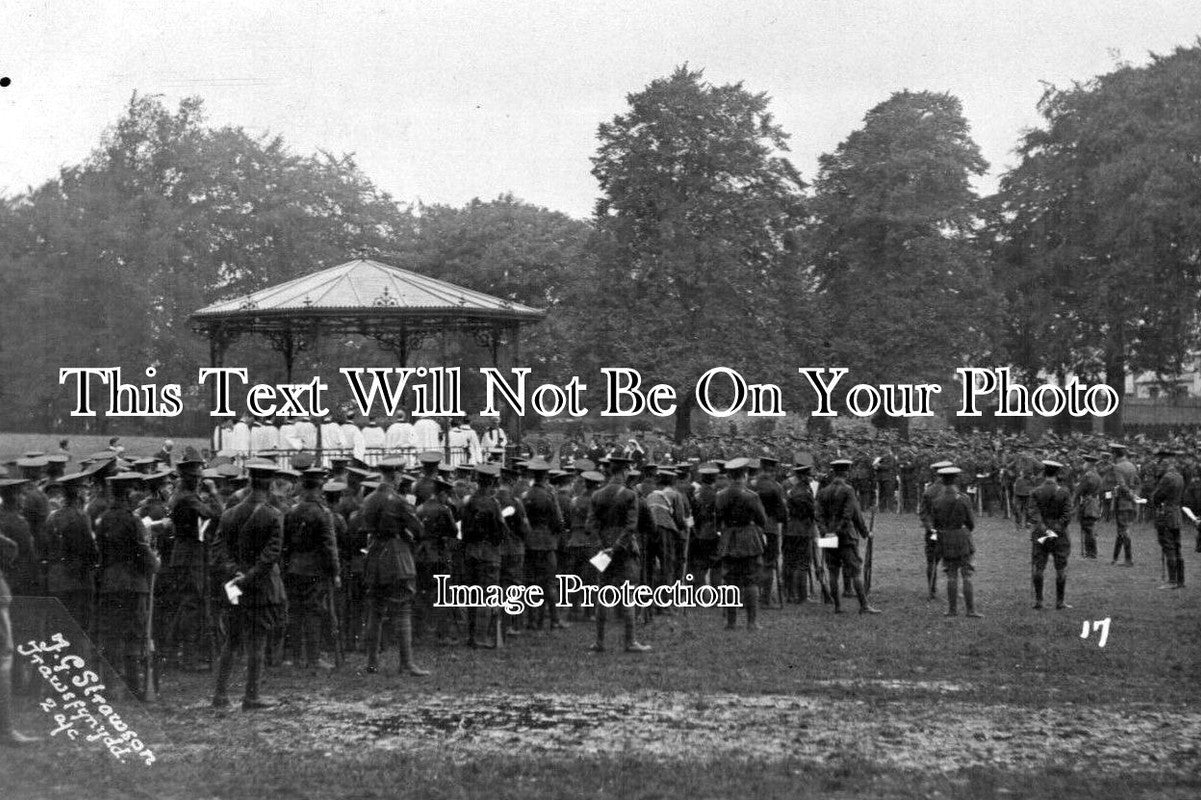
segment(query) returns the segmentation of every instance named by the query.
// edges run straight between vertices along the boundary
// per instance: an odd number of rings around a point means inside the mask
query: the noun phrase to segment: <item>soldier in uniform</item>
[[[91,525],[83,509],[82,488],[88,476],[82,472],[61,477],[56,484],[62,490],[63,506],[51,514],[46,529],[44,558],[48,561],[48,587],[51,596],[57,598],[84,633],[91,630],[96,567],[99,555]]]
[[[953,466],[951,462],[943,460],[930,465],[936,480],[930,483],[923,492],[919,501],[919,514],[924,530],[924,550],[926,562],[926,571],[928,594],[928,600],[934,600],[937,596],[937,570],[942,557],[942,544],[933,532],[936,528],[933,522],[932,515],[933,502],[942,492],[946,484],[940,476],[940,470]],[[952,477],[951,482],[956,483],[958,478]]]
[[[693,486],[691,505],[693,510],[694,526],[687,557],[687,573],[691,575],[693,586],[705,585],[707,574],[710,586],[720,586],[721,578],[717,549],[719,538],[716,519],[716,503],[717,491],[716,482],[720,469],[712,464],[698,468],[698,481]]]
[[[176,608],[167,642],[181,663],[195,669],[208,669],[207,659],[212,655],[202,651],[202,645],[208,641],[213,620],[205,618],[206,596],[211,590],[206,559],[216,524],[220,520],[223,508],[216,486],[212,480],[202,480],[203,461],[193,447],[187,447],[177,466],[179,481],[167,505],[167,513],[172,523],[173,537],[170,562],[171,583],[177,593],[174,604]]]
[[[637,493],[625,485],[632,460],[618,456],[609,456],[610,481],[591,495],[587,527],[599,535],[602,551],[612,559],[600,576],[600,585],[620,587],[625,582],[638,583],[641,572],[638,536],[639,506]],[[625,648],[626,652],[639,653],[650,651],[650,646],[636,642],[634,616],[632,607],[622,605],[619,612],[623,621]],[[595,652],[604,652],[608,608],[601,604],[596,610],[596,640],[591,649]]]
[[[321,493],[327,471],[320,467],[310,467],[302,474],[302,492],[297,505],[285,514],[282,553],[283,577],[289,601],[289,625],[293,650],[303,654],[306,669],[328,669],[333,666],[321,658],[322,624],[328,614],[331,592],[341,586],[339,555],[332,517]]]
[[[367,672],[377,672],[383,620],[388,619],[399,645],[399,669],[415,676],[424,676],[430,673],[414,664],[412,650],[412,606],[416,591],[416,569],[412,549],[417,540],[424,536],[423,528],[412,507],[397,488],[405,459],[393,457],[379,462],[382,478],[380,486],[364,501],[362,513],[363,524],[370,537],[371,542],[364,566],[364,579],[368,609],[367,638]]]
[[[242,593],[229,608],[227,615],[227,631],[219,658],[212,706],[226,709],[230,704],[227,692],[234,654],[244,646],[247,654],[246,682],[242,704],[242,710],[254,710],[274,707],[277,703],[271,698],[260,695],[260,683],[268,642],[273,632],[282,622],[284,591],[279,565],[283,544],[283,513],[270,501],[271,483],[277,469],[272,462],[256,463],[252,461],[245,465],[251,481],[249,494],[241,502],[221,516],[213,547],[214,562],[226,581]]]
[[[1114,508],[1117,533],[1113,553],[1113,564],[1117,566],[1119,555],[1124,552],[1125,558],[1123,565],[1129,567],[1133,566],[1129,529],[1135,516],[1137,498],[1141,485],[1138,469],[1128,458],[1126,445],[1114,443],[1109,447],[1116,457],[1113,466],[1114,490],[1115,495]]]
[[[464,584],[472,586],[479,586],[486,591],[490,587],[499,585],[501,558],[499,547],[506,535],[506,526],[499,501],[495,498],[495,487],[500,468],[495,464],[478,465],[475,469],[477,489],[464,503],[462,513],[462,539],[464,546]],[[475,608],[467,608],[468,630],[467,646],[472,647],[494,647],[497,643],[480,643],[476,637],[477,614]]]
[[[726,463],[726,472],[730,479],[730,485],[718,493],[716,501],[716,519],[721,536],[717,552],[722,561],[724,582],[739,587],[749,629],[758,631],[757,614],[760,598],[762,557],[765,547],[764,526],[768,523],[760,496],[746,487],[746,475],[750,462],[747,458],[737,458]],[[737,607],[727,608],[727,629],[735,629],[737,620]]]
[[[558,541],[565,527],[558,502],[547,482],[550,465],[544,460],[534,459],[525,466],[533,476],[533,483],[522,498],[530,527],[530,532],[525,543],[525,585],[530,586],[539,586],[543,587],[544,606],[530,610],[533,617],[526,622],[532,626],[541,628],[543,622],[542,613],[548,605],[551,629],[567,627],[559,619],[557,605],[557,587],[556,582]]]
[[[449,575],[453,573],[450,543],[456,540],[458,532],[450,504],[450,495],[453,490],[453,485],[441,479],[435,481],[435,494],[426,499],[416,510],[416,516],[422,524],[423,536],[418,540],[415,555],[417,575],[419,631],[433,623],[439,642],[454,644],[458,641],[448,641],[449,630],[448,617],[450,609],[435,607],[436,592],[436,574]]]
[[[17,551],[6,568],[12,595],[23,602],[11,631],[14,637],[22,641],[41,636],[38,626],[37,615],[27,599],[42,596],[41,566],[41,554],[38,549],[38,544],[32,535],[30,524],[21,512],[27,479],[2,478],[0,485],[0,534],[16,543]],[[26,685],[32,674],[26,664],[18,662],[15,669],[16,683]]]
[[[1163,472],[1150,499],[1154,512],[1157,537],[1166,566],[1167,580],[1159,589],[1184,589],[1184,565],[1181,552],[1181,535],[1182,519],[1181,504],[1184,488],[1184,480],[1178,468],[1177,459],[1180,453],[1169,449],[1163,449],[1158,452]]]
[[[753,483],[752,489],[759,496],[766,515],[766,523],[764,527],[765,542],[763,556],[763,567],[760,582],[762,605],[767,605],[773,577],[778,577],[776,573],[780,555],[781,533],[788,520],[788,512],[783,489],[776,479],[776,470],[779,464],[778,459],[762,456],[759,460],[760,470]],[[783,587],[776,587],[781,593]]]
[[[1094,467],[1099,457],[1086,453],[1082,457],[1088,466],[1076,487],[1076,494],[1074,505],[1078,510],[1082,539],[1083,558],[1096,560],[1097,548],[1095,526],[1101,515],[1101,507],[1100,492],[1102,484],[1100,476]]]
[[[1066,581],[1070,544],[1070,538],[1067,532],[1071,517],[1071,497],[1069,491],[1058,483],[1058,475],[1063,465],[1050,459],[1043,462],[1044,472],[1044,481],[1032,494],[1031,518],[1033,523],[1032,538],[1032,578],[1035,597],[1034,609],[1043,609],[1044,573],[1048,559],[1053,557],[1056,571],[1056,609],[1072,608],[1065,601]]]
[[[507,593],[510,587],[524,585],[525,575],[525,544],[530,532],[529,522],[524,505],[513,489],[519,475],[515,470],[503,467],[500,471],[500,484],[495,494],[496,500],[500,504],[505,525],[505,537],[499,548],[500,560],[499,585]],[[519,635],[523,633],[519,626],[520,618],[516,615],[508,615],[508,626],[505,631],[505,635]]]
[[[569,514],[570,533],[567,548],[568,564],[568,573],[576,575],[586,585],[597,585],[597,572],[589,561],[601,548],[599,536],[596,531],[588,527],[589,509],[593,492],[606,481],[601,473],[589,469],[581,474],[583,486],[581,493],[572,498]],[[578,617],[581,612],[580,601],[577,600],[571,611]],[[583,609],[584,616],[590,620],[594,614],[594,608]]]
[[[13,728],[12,701],[12,679],[14,655],[14,636],[10,618],[11,592],[5,577],[16,563],[21,545],[9,535],[12,531],[8,515],[21,519],[12,509],[0,511],[0,746],[18,747],[38,742],[38,738],[24,735]],[[0,477],[0,491],[15,499],[18,495],[25,480],[4,477]]]
[[[817,515],[820,530],[827,535],[837,535],[839,545],[826,551],[827,569],[835,613],[842,613],[838,584],[839,576],[850,582],[859,601],[861,614],[877,614],[881,612],[869,604],[866,591],[861,577],[862,561],[858,549],[860,540],[871,535],[861,514],[856,492],[847,482],[847,475],[852,463],[849,459],[840,459],[830,462],[833,472],[830,482],[819,491],[817,498]]]
[[[682,555],[683,536],[687,530],[687,514],[683,498],[674,487],[676,476],[672,469],[661,467],[656,472],[655,481],[656,487],[645,496],[646,506],[652,517],[654,528],[651,539],[659,556],[658,569],[654,576],[653,585],[657,587],[670,584],[679,579],[679,559]],[[671,613],[671,609],[661,608],[660,613]]]
[[[929,513],[929,532],[941,544],[941,555],[947,579],[948,609],[945,616],[957,616],[959,582],[962,578],[963,594],[967,617],[978,618],[983,616],[976,611],[972,578],[974,571],[973,557],[975,552],[972,536],[974,521],[970,500],[958,491],[956,480],[961,470],[953,466],[939,468],[938,473],[944,489],[932,498]]]
[[[787,495],[787,522],[782,539],[783,569],[783,582],[789,603],[802,603],[807,601],[810,595],[809,583],[814,535],[816,529],[815,500],[810,484],[811,464],[800,464],[793,467],[794,478]]]
[[[98,639],[104,657],[111,668],[121,656],[126,685],[133,696],[143,698],[143,674],[148,656],[151,579],[161,564],[152,546],[149,531],[133,514],[129,495],[144,479],[139,473],[120,473],[107,479],[110,487],[111,505],[100,517],[96,530],[99,563]]]

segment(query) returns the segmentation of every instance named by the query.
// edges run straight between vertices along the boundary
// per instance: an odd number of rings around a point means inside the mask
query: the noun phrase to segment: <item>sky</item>
[[[1201,33],[1201,6],[1194,0],[1118,2],[1071,0],[756,1],[676,0],[531,2],[477,1],[295,2],[5,0],[0,22],[0,74],[12,82],[0,91],[0,195],[16,194],[85,159],[134,93],[161,94],[171,106],[189,94],[203,97],[210,123],[279,135],[297,152],[353,152],[365,174],[399,201],[460,205],[509,192],[526,201],[581,218],[590,215],[599,189],[590,172],[598,124],[626,111],[626,97],[686,62],[716,84],[735,82],[772,97],[771,111],[790,136],[791,159],[810,182],[819,158],[859,127],[867,110],[901,89],[951,92],[961,99],[975,139],[992,168],[976,188],[992,192],[1023,130],[1038,124],[1037,103],[1047,82],[1062,87],[1195,41]]]

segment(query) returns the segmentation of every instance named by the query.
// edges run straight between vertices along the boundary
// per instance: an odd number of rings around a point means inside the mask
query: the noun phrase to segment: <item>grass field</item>
[[[423,679],[396,676],[394,653],[380,675],[366,675],[360,654],[331,676],[284,668],[269,673],[266,688],[284,702],[279,709],[257,715],[208,709],[209,675],[164,675],[161,698],[138,723],[162,730],[158,763],[148,767],[122,766],[93,745],[54,740],[38,751],[0,751],[0,798],[523,797],[876,797],[1196,798],[1201,795],[1201,605],[1196,589],[1157,591],[1161,566],[1152,529],[1136,529],[1133,570],[1110,566],[1113,525],[1102,525],[1101,560],[1082,560],[1074,528],[1067,611],[1030,609],[1029,540],[1004,520],[984,519],[977,535],[977,597],[984,619],[943,618],[944,601],[926,601],[921,546],[915,518],[884,514],[877,521],[874,603],[885,611],[880,616],[839,615],[819,603],[763,612],[763,631],[723,631],[717,611],[700,609],[659,618],[638,633],[655,651],[641,656],[587,653],[593,630],[585,623],[554,633],[530,633],[499,652],[421,645],[417,659],[435,674]],[[27,698],[18,719],[27,732],[49,733],[48,717]],[[1079,636],[1084,621],[1112,619],[1107,644]],[[1186,536],[1186,562],[1193,585],[1201,564],[1191,529]]]

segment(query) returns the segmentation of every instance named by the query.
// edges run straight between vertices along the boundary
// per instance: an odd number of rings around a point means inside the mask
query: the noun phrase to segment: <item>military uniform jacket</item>
[[[47,522],[45,539],[46,547],[44,557],[49,560],[48,587],[50,592],[56,594],[82,590],[90,590],[94,587],[93,570],[98,562],[99,554],[95,539],[85,514],[80,507],[66,506],[53,513]]]
[[[564,526],[557,499],[551,490],[541,485],[533,485],[524,496],[523,501],[530,528],[525,544],[527,549],[541,551],[557,549],[558,537]]]
[[[369,543],[369,537],[363,525],[361,509],[355,509],[345,523],[345,532],[342,540],[341,555],[341,563],[350,576],[362,576],[365,559],[365,554]]]
[[[609,483],[591,494],[587,527],[598,535],[602,548],[637,556],[639,552],[638,538],[639,510],[639,498],[633,490],[616,483]]]
[[[944,486],[943,490],[933,500],[930,510],[930,529],[937,531],[938,541],[941,546],[941,554],[944,559],[957,559],[970,557],[975,551],[971,535],[974,528],[974,520],[971,500],[954,486]]]
[[[499,547],[501,556],[512,555],[523,555],[525,550],[525,542],[530,533],[530,526],[524,505],[513,493],[509,488],[503,487],[497,490],[495,497],[502,510],[502,518],[505,524],[504,537]],[[506,516],[505,511],[511,508],[513,512]]]
[[[219,499],[207,493],[201,494],[195,491],[181,490],[176,491],[168,501],[167,512],[172,522],[174,542],[169,565],[174,567],[199,565],[203,560],[204,548],[199,535],[199,527],[202,520],[211,520],[206,536],[210,541],[214,532],[212,528],[221,517],[222,507]]]
[[[506,534],[506,526],[499,501],[494,496],[477,493],[469,498],[464,505],[462,517],[462,534],[465,547],[464,556],[491,564],[499,564],[501,560],[499,547]]]
[[[1031,519],[1033,526],[1031,533],[1031,540],[1036,541],[1044,535],[1049,528],[1062,538],[1066,537],[1071,518],[1071,497],[1068,490],[1053,480],[1048,480],[1032,492],[1033,508],[1031,512]]]
[[[1182,476],[1176,469],[1172,468],[1165,472],[1158,482],[1151,499],[1155,514],[1156,525],[1171,530],[1179,530],[1182,526],[1182,516],[1181,507],[1184,488],[1184,481]]]
[[[48,498],[42,490],[35,486],[29,485],[23,495],[21,505],[21,513],[29,524],[32,536],[40,553],[43,546],[44,528],[50,514],[50,507]]]
[[[740,484],[734,484],[718,493],[716,503],[717,524],[721,534],[718,549],[718,556],[735,558],[756,557],[764,553],[764,529],[767,519],[762,502],[757,494]]]
[[[668,529],[675,532],[682,532],[686,526],[685,520],[686,514],[683,498],[676,489],[668,488],[654,490],[646,496],[646,503],[656,527]]]
[[[17,551],[12,558],[7,573],[10,577],[11,589],[18,596],[35,596],[39,593],[38,580],[38,565],[39,557],[29,524],[23,516],[9,508],[0,508],[0,535],[12,540],[17,546]]]
[[[331,513],[324,503],[309,497],[305,497],[284,517],[284,537],[282,560],[286,574],[331,579],[339,574],[339,561],[337,541]]]
[[[1141,485],[1141,481],[1136,466],[1128,460],[1124,459],[1113,464],[1113,471],[1115,486],[1116,510],[1121,511],[1134,511],[1136,507],[1134,500]]]
[[[712,540],[718,537],[716,514],[716,506],[717,490],[715,485],[711,483],[701,482],[696,489],[693,502],[696,531],[696,538],[703,540]]]
[[[933,521],[932,514],[933,503],[946,487],[946,485],[939,482],[933,483],[924,490],[919,501],[919,505],[918,514],[924,528],[928,531],[937,528]]]
[[[759,478],[755,482],[754,491],[760,498],[766,517],[765,532],[771,534],[779,534],[789,517],[783,489],[780,484],[771,479]]]
[[[1101,518],[1101,507],[1099,494],[1101,487],[1101,478],[1095,470],[1089,469],[1082,477],[1077,487],[1077,501],[1079,505],[1079,516],[1082,521],[1096,520]]]
[[[149,532],[127,506],[117,505],[104,512],[101,516],[96,531],[100,573],[99,590],[101,594],[131,592],[148,594],[150,590],[150,578],[159,568],[159,559],[151,546]]]
[[[857,495],[854,489],[841,478],[835,478],[818,492],[817,501],[819,527],[827,533],[838,537],[840,547],[857,544],[860,539],[866,537],[869,532],[860,512]]]
[[[789,489],[787,498],[788,521],[783,535],[793,537],[813,537],[815,533],[816,510],[815,505],[815,498],[807,480],[803,480]]]
[[[600,541],[596,531],[590,529],[588,523],[591,493],[572,497],[569,516],[571,531],[568,543],[568,547],[584,547],[599,549]]]
[[[19,548],[17,542],[0,533],[0,606],[7,606],[11,604],[12,594],[5,577],[5,573],[15,561]]]
[[[416,578],[416,569],[411,546],[424,535],[423,527],[407,500],[390,485],[383,484],[364,500],[361,522],[371,539],[364,565],[364,580],[367,587],[385,587]]]
[[[243,594],[239,599],[239,606],[250,608],[281,605],[286,601],[279,566],[283,543],[283,514],[265,499],[252,492],[247,498],[222,515],[213,547],[216,563],[232,578],[237,571],[243,573],[241,584]]]
[[[415,555],[418,564],[434,564],[443,562],[448,554],[447,542],[457,538],[458,532],[451,509],[431,496],[418,507],[416,514],[423,527],[423,534],[417,543]]]

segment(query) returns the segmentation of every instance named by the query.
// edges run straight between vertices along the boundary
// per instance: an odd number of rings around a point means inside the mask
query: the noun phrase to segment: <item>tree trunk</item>
[[[693,392],[686,392],[678,404],[675,415],[674,442],[678,445],[683,443],[691,434],[691,417],[695,401]]]
[[[1123,327],[1119,321],[1111,325],[1110,335],[1106,343],[1105,360],[1105,380],[1107,385],[1114,389],[1119,399],[1118,407],[1114,413],[1103,419],[1103,430],[1107,436],[1117,439],[1124,437],[1124,417],[1122,403],[1124,399],[1126,371]]]

